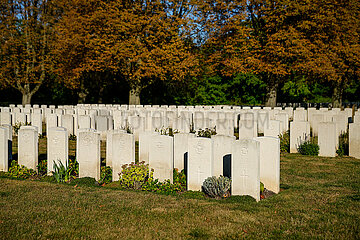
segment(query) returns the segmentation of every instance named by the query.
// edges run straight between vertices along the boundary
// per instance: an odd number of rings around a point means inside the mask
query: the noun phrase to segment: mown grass
[[[0,239],[7,239],[203,239],[283,239],[360,239],[359,221],[360,217],[360,160],[348,157],[328,158],[286,154],[281,156],[281,192],[277,195],[257,203],[249,197],[233,197],[218,201],[207,199],[196,193],[190,193],[171,196],[143,192],[118,190],[115,183],[105,187],[90,187],[25,180],[0,179]]]

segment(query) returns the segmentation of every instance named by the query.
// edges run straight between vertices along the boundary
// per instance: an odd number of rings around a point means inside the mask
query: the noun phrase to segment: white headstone
[[[48,133],[47,136],[47,168],[48,174],[54,171],[54,161],[58,166],[60,161],[64,166],[67,166],[68,162],[68,133],[66,129],[62,127],[56,127],[54,128],[50,128]]]
[[[83,130],[79,130],[78,135],[78,149],[77,154],[78,152],[77,160],[79,163],[79,177],[92,177],[99,181],[100,175],[100,163],[101,159],[100,150],[100,135],[92,130],[87,131]]]
[[[221,135],[225,135],[232,136],[234,135],[234,122],[233,118],[231,119],[217,119],[216,122],[216,133]]]
[[[173,160],[173,137],[168,136],[164,135],[156,135],[151,137],[150,147],[149,152],[149,165],[150,169],[154,169],[154,179],[159,179],[159,181],[163,181],[169,179],[172,184],[173,180],[173,167],[174,169]]]
[[[57,115],[55,114],[48,114],[46,118],[46,132],[50,131],[49,130],[49,128],[57,127],[58,126],[58,122]]]
[[[351,123],[353,124],[349,124],[349,156],[354,157],[358,159],[360,159],[360,124],[358,123]]]
[[[36,168],[38,164],[38,131],[36,127],[32,126],[23,126],[19,129],[18,140],[18,164],[26,167],[30,169],[36,170]]]
[[[159,133],[157,132],[140,132],[139,137],[139,162],[143,162],[146,164],[150,163],[149,162],[149,154],[150,144],[152,140],[152,136],[159,135]]]
[[[189,149],[187,173],[187,180],[188,190],[200,191],[203,183],[205,179],[211,176],[212,172],[211,166],[212,162],[212,142],[210,138],[196,137],[198,138],[189,138]]]
[[[336,148],[337,142],[336,140],[338,136],[337,137],[336,130],[336,123],[324,122],[323,122],[319,124],[318,135],[319,155],[319,156],[330,157],[335,157],[336,155]]]
[[[214,136],[211,136],[212,144],[213,157],[212,168],[212,176],[224,176],[224,161],[229,161],[231,162],[232,146],[237,137],[234,136],[216,135],[212,135]],[[230,175],[231,173],[231,169],[229,173]],[[230,165],[230,170],[231,168],[231,164]]]
[[[73,134],[74,134],[74,119],[72,115],[62,115],[61,118],[61,126],[65,128],[67,131],[69,136]]]
[[[7,128],[3,127],[0,126],[0,171],[8,172],[8,162],[9,158],[8,153],[8,135],[9,133]]]
[[[270,120],[268,125],[264,130],[264,136],[266,136],[278,138],[281,132],[280,131],[280,121],[274,120]]]
[[[38,134],[42,135],[42,115],[39,113],[35,113],[31,114],[31,124],[32,126],[36,126],[38,130]]]
[[[309,122],[302,122],[298,121],[300,122],[290,122],[290,153],[296,153],[298,152],[298,148],[301,144],[310,139],[310,126]]]
[[[128,164],[135,162],[135,141],[134,136],[133,134],[129,134],[122,132],[118,132],[111,134],[112,136],[112,158],[111,162],[112,170],[112,180],[114,181],[118,181],[119,179],[119,173],[121,173],[123,165]]]
[[[260,141],[260,180],[264,185],[265,188],[274,192],[277,193],[280,191],[280,142],[279,138],[269,137],[259,137],[254,140]]]
[[[195,136],[195,134],[183,133],[178,133],[174,135],[174,168],[176,168],[180,171],[184,169],[184,164],[185,160],[188,161],[188,142],[189,138],[194,138]]]
[[[106,136],[106,166],[112,166],[112,160],[113,152],[112,148],[113,140],[113,134],[118,133],[126,133],[126,131],[124,130],[117,129],[115,130],[108,130]]]
[[[249,139],[242,139],[234,142],[232,152],[232,170],[231,174],[232,178],[231,191],[232,195],[248,195],[254,198],[258,201],[260,200],[260,143],[257,141]]]
[[[257,129],[257,122],[252,120],[240,120],[239,123],[239,139],[251,139],[258,136]]]

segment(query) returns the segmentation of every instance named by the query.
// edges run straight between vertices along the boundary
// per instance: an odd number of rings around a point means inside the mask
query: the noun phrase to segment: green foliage
[[[25,124],[21,122],[16,122],[13,126],[13,130],[16,136],[17,134],[18,136],[18,132],[22,125],[23,126],[27,126],[31,124],[28,122],[25,123]]]
[[[302,143],[301,143],[298,148],[298,152],[303,155],[307,155],[316,156],[319,154],[319,145],[310,141],[306,141]]]
[[[68,162],[68,167],[69,175],[72,177],[70,178],[75,178],[79,176],[79,163],[75,160],[77,159],[69,159]]]
[[[208,177],[203,183],[202,188],[205,193],[209,196],[213,198],[217,198],[227,197],[229,194],[229,190],[231,186],[231,181],[228,177],[221,176],[217,178],[216,176],[211,176],[213,177]]]
[[[260,183],[260,193],[263,193],[265,189],[264,185],[261,181]]]
[[[224,79],[219,76],[205,76],[202,78],[194,78],[192,84],[191,82],[190,87],[194,92],[194,97],[190,98],[188,104],[194,105],[201,104],[205,105],[220,104],[230,104],[227,98],[227,94],[226,94],[228,86]]]
[[[70,180],[70,173],[68,165],[68,163],[64,166],[62,162],[60,161],[59,160],[57,164],[54,160],[53,167],[54,169],[53,173],[52,171],[54,177],[58,183],[63,182],[69,182]]]
[[[124,125],[126,126],[121,127],[121,129],[126,131],[128,134],[132,134],[133,132],[133,131],[132,127],[128,124]]]
[[[28,177],[36,176],[36,172],[32,169],[29,169],[24,166],[20,165],[14,160],[13,160],[9,169],[7,173],[7,176],[14,178],[25,179],[30,178]]]
[[[216,135],[216,130],[214,129],[208,128],[204,128],[206,129],[201,129],[196,132],[196,136],[201,137],[211,138],[212,135]]]
[[[279,135],[280,141],[280,150],[282,153],[286,153],[290,152],[290,137],[289,130],[284,133]]]
[[[153,170],[149,172],[149,165],[144,162],[139,162],[141,163],[136,163],[126,164],[122,166],[122,170],[119,174],[119,182],[121,187],[125,189],[131,189],[140,190],[144,186],[147,181],[152,178],[153,174]]]
[[[100,177],[99,182],[100,185],[105,184],[111,183],[112,181],[112,171],[111,167],[107,166],[102,166],[101,169]]]
[[[306,80],[305,76],[301,75],[299,76],[294,76],[286,82],[285,82],[283,87],[282,88],[283,93],[287,93],[291,102],[302,102],[306,101],[311,97],[311,93],[309,89],[309,85],[306,81]]]
[[[75,160],[69,160],[64,167],[63,163],[60,161],[59,160],[57,164],[54,160],[54,168],[53,175],[57,182],[68,182],[77,177],[78,177],[78,162]]]
[[[228,87],[229,91],[229,95],[227,97],[231,99],[231,104],[239,105],[244,104],[257,105],[262,104],[266,94],[266,83],[257,76],[253,74],[237,74],[230,82]]]
[[[349,136],[348,132],[346,133],[344,133],[339,136],[339,146],[336,152],[338,155],[339,156],[341,157],[345,155],[349,155]]]
[[[69,183],[72,185],[86,186],[91,187],[98,186],[98,184],[94,178],[88,177],[84,177],[82,178],[78,178],[74,179]]]
[[[177,168],[174,168],[173,173],[173,184],[177,184],[179,183],[181,187],[181,191],[185,191],[186,189],[186,178],[185,171],[184,169],[179,172]]]
[[[37,166],[37,169],[38,175],[43,176],[47,175],[47,160],[43,160],[39,162]]]
[[[70,140],[76,141],[75,140],[77,139],[76,135],[72,134],[70,134],[69,139]]]
[[[183,171],[179,172],[174,168],[174,174],[173,183],[170,182],[170,180],[165,180],[163,183],[158,180],[153,178],[154,169],[149,170],[149,165],[142,162],[139,163],[135,163],[127,164],[122,166],[122,171],[119,175],[120,177],[119,181],[121,188],[126,189],[132,189],[153,192],[171,194],[178,192],[184,191],[186,188],[186,179],[185,175]]]
[[[159,132],[162,135],[174,136],[174,134],[179,133],[179,130],[170,128],[163,128],[157,129],[156,127],[155,132]]]

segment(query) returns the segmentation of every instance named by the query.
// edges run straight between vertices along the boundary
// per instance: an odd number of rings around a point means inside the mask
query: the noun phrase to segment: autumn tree
[[[58,56],[59,70],[62,76],[66,76],[66,83],[76,88],[81,88],[81,81],[83,75],[92,72],[109,72],[126,80],[130,87],[129,98],[129,104],[140,104],[140,94],[142,89],[156,80],[166,81],[170,78],[179,81],[183,80],[192,73],[196,64],[196,58],[192,55],[186,42],[186,37],[180,29],[185,29],[184,15],[176,10],[182,9],[174,2],[168,1],[94,1],[73,0],[67,5],[64,16],[57,27],[57,40],[56,55]]]
[[[360,54],[359,41],[359,1],[355,0],[345,1],[332,0],[328,1],[317,0],[313,1],[293,1],[289,0],[263,1],[249,1],[249,10],[251,25],[254,30],[254,36],[261,47],[255,53],[261,64],[259,65],[263,70],[261,75],[267,74],[269,86],[273,86],[270,90],[267,104],[273,106],[275,102],[270,100],[276,98],[276,91],[278,84],[290,75],[302,75],[317,81],[327,82],[332,85],[334,90],[333,99],[333,105],[337,107],[341,106],[342,92],[346,84],[359,76],[359,58]]]
[[[6,87],[12,87],[18,90],[22,93],[22,104],[30,104],[32,96],[37,92],[41,85],[46,79],[47,74],[51,68],[51,57],[49,54],[49,47],[52,42],[52,28],[53,24],[56,19],[53,2],[48,0],[21,0],[17,1],[5,0],[1,0],[0,15],[0,84]]]

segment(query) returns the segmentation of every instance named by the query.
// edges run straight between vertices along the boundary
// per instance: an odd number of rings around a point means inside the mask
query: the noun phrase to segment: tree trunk
[[[276,102],[277,94],[277,84],[275,84],[273,85],[269,87],[268,86],[268,91],[267,93],[265,106],[268,107],[276,107],[277,100]]]
[[[141,89],[138,87],[136,87],[132,89],[129,92],[129,105],[140,105],[140,95]]]
[[[341,108],[342,104],[342,96],[343,92],[341,84],[337,84],[334,88],[332,98],[332,107],[335,108]]]
[[[31,102],[32,94],[29,92],[23,92],[22,95],[22,105],[25,106],[27,104],[31,104]]]

